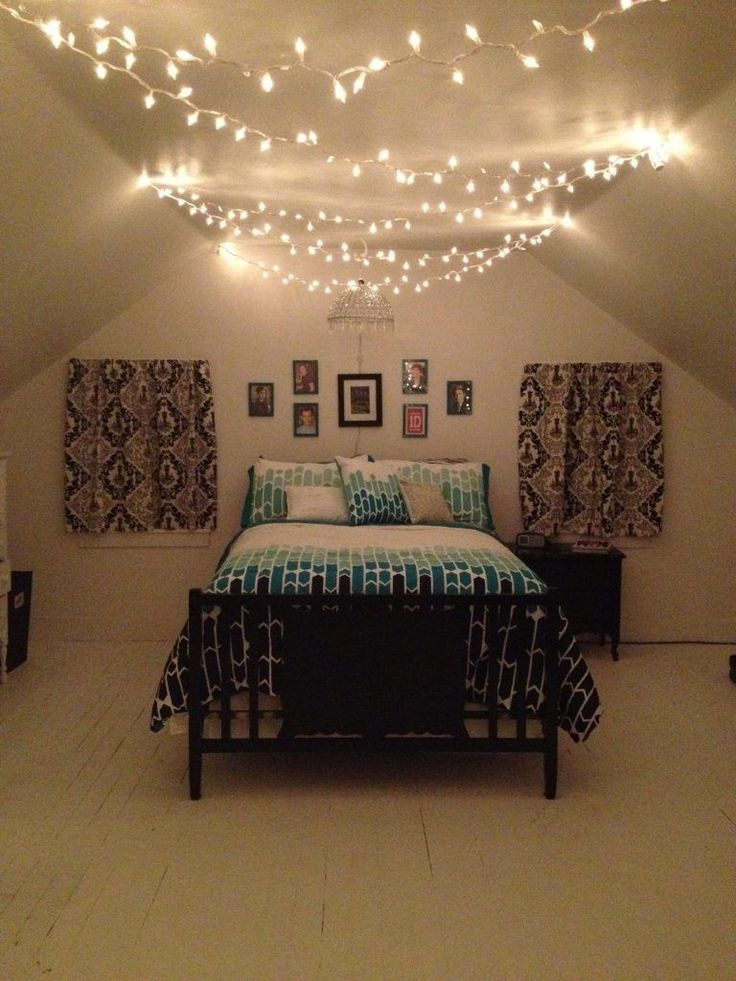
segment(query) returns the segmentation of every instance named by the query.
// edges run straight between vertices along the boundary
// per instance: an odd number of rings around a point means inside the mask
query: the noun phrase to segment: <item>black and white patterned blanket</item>
[[[207,587],[207,592],[305,595],[360,594],[527,594],[544,593],[545,587],[535,574],[491,535],[474,529],[419,526],[353,527],[288,523],[256,526],[239,535]],[[542,638],[543,611],[537,606],[510,606],[491,624],[483,604],[469,606],[466,688],[468,700],[480,703],[487,701],[490,657],[499,660],[498,704],[509,710],[516,692],[523,688],[528,710],[541,709],[544,673]],[[258,658],[260,691],[278,696],[284,624],[275,616],[260,617],[258,623],[249,624],[247,610],[234,617],[215,607],[203,617],[204,704],[217,699],[222,687],[223,664],[228,664],[230,690],[246,690],[246,629],[252,654]],[[599,722],[600,705],[596,687],[562,611],[561,615],[559,725],[576,741],[585,740]],[[157,732],[173,714],[186,711],[188,692],[188,627],[183,628],[169,656],[152,707],[151,728]]]

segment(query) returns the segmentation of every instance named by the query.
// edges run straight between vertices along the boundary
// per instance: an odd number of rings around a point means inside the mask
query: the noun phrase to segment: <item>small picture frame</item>
[[[293,394],[298,395],[302,395],[317,394],[319,390],[318,379],[318,360],[294,360],[292,372],[293,378]]]
[[[403,405],[403,436],[410,438],[426,438],[428,427],[428,404],[424,403],[420,404],[412,404],[408,403]]]
[[[315,437],[319,435],[319,405],[315,402],[298,402],[293,404],[293,435],[296,437]]]
[[[428,390],[428,359],[404,359],[402,362],[402,390],[403,394],[426,394]]]
[[[468,380],[455,380],[447,382],[447,415],[468,415],[472,413],[472,382]]]
[[[338,426],[343,427],[382,426],[382,374],[338,374]]]
[[[250,417],[272,417],[274,414],[274,384],[269,382],[250,382],[248,385],[248,412]]]

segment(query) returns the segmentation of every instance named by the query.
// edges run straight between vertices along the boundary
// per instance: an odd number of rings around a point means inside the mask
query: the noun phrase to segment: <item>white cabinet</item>
[[[7,671],[7,650],[8,644],[7,595],[11,589],[11,574],[7,540],[7,454],[0,453],[0,682],[5,682]]]

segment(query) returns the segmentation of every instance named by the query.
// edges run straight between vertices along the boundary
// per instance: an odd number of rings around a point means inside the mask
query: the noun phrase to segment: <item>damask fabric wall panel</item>
[[[65,518],[67,530],[86,532],[213,529],[216,525],[216,438],[209,365],[207,361],[154,360],[136,361],[115,359],[93,360],[72,359],[69,364],[65,445]]]
[[[662,367],[660,363],[526,364],[521,384],[519,418],[519,477],[523,528],[548,534],[564,532],[598,536],[651,536],[661,532],[664,488],[661,397],[662,389]]]

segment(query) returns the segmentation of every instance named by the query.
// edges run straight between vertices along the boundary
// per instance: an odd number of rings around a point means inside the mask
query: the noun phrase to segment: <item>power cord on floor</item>
[[[730,641],[700,640],[654,640],[648,641],[626,640],[620,640],[619,645],[689,645],[720,646],[736,646],[736,640]]]

